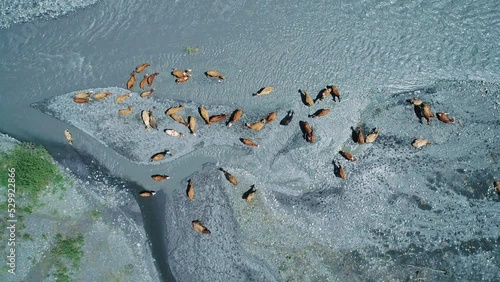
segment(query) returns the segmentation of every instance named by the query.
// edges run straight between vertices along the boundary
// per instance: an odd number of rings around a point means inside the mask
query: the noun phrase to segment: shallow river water
[[[63,132],[68,127],[73,134],[75,149],[93,157],[114,175],[136,183],[143,188],[163,191],[155,198],[140,202],[158,267],[164,278],[173,276],[179,281],[495,281],[500,270],[499,201],[492,184],[500,178],[500,7],[495,0],[469,1],[273,1],[217,0],[207,3],[171,0],[65,1],[2,1],[0,40],[0,130],[20,140],[40,142],[54,155],[66,153],[58,148],[66,142]],[[146,61],[153,65],[144,72],[159,72],[152,100],[136,108],[157,105],[160,129],[179,126],[162,113],[167,107],[183,103],[189,105],[184,115],[197,115],[199,136],[185,136],[187,145],[156,132],[147,135],[137,114],[125,121],[116,118],[116,107],[111,100],[79,112],[68,97],[68,107],[60,102],[72,92],[95,88],[124,87],[132,69]],[[433,118],[430,126],[420,123],[407,99],[417,97],[431,104],[433,112],[448,112],[456,123],[447,125]],[[245,111],[241,121],[229,129],[223,124],[205,125],[195,110],[202,104],[214,114],[241,108]],[[330,84],[338,85],[343,100],[335,102],[330,97],[308,109],[301,101],[298,89],[307,89],[313,96]],[[146,165],[147,157],[164,145],[153,141],[155,136],[172,145],[175,157],[157,165]],[[365,129],[380,128],[380,136],[374,144],[360,145],[353,142],[351,126]],[[244,127],[243,123],[257,121],[271,111],[278,111],[278,120],[256,133]],[[305,119],[315,128],[316,144],[304,142],[298,122]],[[177,85],[169,72],[173,69],[193,69],[191,81]],[[192,230],[191,221],[198,218],[212,230],[210,236],[202,236]],[[184,194],[188,179],[196,181],[196,201],[189,202]],[[418,151],[409,144],[416,137],[428,138],[433,144]],[[253,202],[247,204],[240,196],[254,184],[259,189]],[[227,76],[224,82],[206,78],[203,72],[215,68]],[[149,175],[160,172],[172,175],[167,184],[152,183]],[[239,178],[238,187],[230,185],[219,170],[221,166]],[[342,163],[347,173],[346,182],[335,176],[333,161]],[[242,136],[259,142],[260,148],[246,148],[237,140]],[[338,150],[350,150],[359,160],[350,164],[339,155]],[[331,108],[331,114],[315,119],[306,117],[321,108]],[[256,97],[251,95],[264,86],[274,86],[273,94]],[[296,114],[289,126],[278,125],[289,109]],[[200,48],[198,54],[186,54],[187,46]],[[127,143],[117,138],[128,134]]]

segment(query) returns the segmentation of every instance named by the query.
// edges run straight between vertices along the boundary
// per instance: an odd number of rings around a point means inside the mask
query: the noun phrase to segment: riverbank
[[[56,164],[45,149],[29,143],[21,143],[5,135],[0,135],[0,164],[2,171],[13,166],[16,172],[13,178],[17,184],[15,194],[16,212],[12,218],[17,219],[15,235],[16,245],[3,249],[3,253],[15,250],[14,275],[4,266],[0,276],[1,281],[42,280],[75,281],[123,281],[127,280],[160,281],[151,252],[148,238],[144,229],[139,206],[126,187],[117,182],[109,183],[108,178],[97,175],[95,171],[87,175],[87,181],[75,176],[73,172]],[[22,179],[31,174],[31,181],[48,182],[37,194],[23,192],[30,184]],[[11,181],[1,174],[0,179],[1,194],[0,201],[6,203],[8,194],[5,183]],[[2,240],[7,244],[10,233],[2,232]],[[2,208],[2,214],[8,216],[7,209]]]

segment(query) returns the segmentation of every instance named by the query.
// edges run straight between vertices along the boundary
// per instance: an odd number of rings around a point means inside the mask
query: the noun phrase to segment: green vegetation
[[[36,265],[37,262],[35,258],[33,257],[28,257],[28,258],[33,266]]]
[[[58,233],[56,236],[56,242],[51,251],[54,261],[55,275],[58,281],[72,281],[70,278],[69,268],[67,264],[68,262],[71,263],[71,269],[79,269],[81,260],[83,253],[82,248],[84,244],[84,236],[81,234],[79,234],[74,237],[66,237]]]
[[[39,198],[42,192],[48,192],[65,191],[64,185],[65,179],[58,167],[52,159],[48,152],[42,147],[37,146],[31,143],[25,143],[17,145],[8,153],[0,153],[0,187],[8,188],[9,179],[15,179],[15,188],[16,212],[31,214],[34,209],[43,205]],[[9,168],[15,168],[15,177],[10,178],[8,172]],[[7,210],[7,203],[2,203],[1,208]]]
[[[200,50],[200,48],[196,46],[188,46],[186,47],[185,48],[185,52],[190,55],[194,54],[198,54]]]
[[[59,214],[58,210],[56,208],[52,208],[50,211],[50,215],[54,217],[57,217]]]
[[[97,219],[101,216],[101,214],[99,210],[97,209],[95,209],[91,211],[91,217],[96,220]]]
[[[71,280],[69,274],[69,270],[64,264],[60,263],[56,263],[55,267],[56,269],[55,275],[58,282],[59,281],[66,282],[70,282]]]
[[[56,244],[52,247],[51,253],[57,258],[65,258],[72,262],[72,266],[75,268],[78,268],[80,264],[80,261],[83,255],[83,251],[81,249],[84,243],[84,237],[81,233],[76,236],[71,238],[69,237],[64,237],[59,232],[56,236]]]

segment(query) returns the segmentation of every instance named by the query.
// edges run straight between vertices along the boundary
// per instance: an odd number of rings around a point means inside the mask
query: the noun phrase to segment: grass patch
[[[39,198],[42,192],[51,192],[64,191],[65,178],[60,171],[58,167],[44,147],[37,146],[32,143],[23,143],[15,146],[12,150],[7,153],[0,153],[0,185],[3,189],[7,189],[9,181],[8,168],[15,168],[15,182],[16,212],[31,214],[34,209],[43,205]],[[1,209],[3,208],[6,203],[2,203]]]
[[[93,219],[96,220],[99,218],[100,218],[101,214],[99,210],[97,209],[93,209],[95,210],[92,210],[90,214]]]
[[[59,262],[55,264],[55,273],[56,279],[57,281],[66,282],[71,282],[70,276],[69,273],[69,269],[65,265],[60,262]]]
[[[57,281],[61,281],[68,282],[72,281],[70,275],[70,270],[79,268],[81,260],[83,256],[83,252],[82,248],[84,244],[84,237],[81,233],[73,237],[68,237],[61,235],[59,232],[56,236],[56,243],[52,248],[50,252],[54,260],[54,274],[57,280]]]
[[[184,51],[188,54],[190,55],[194,54],[198,54],[200,50],[201,49],[197,46],[189,46],[185,47]]]
[[[61,235],[59,232],[56,236],[56,243],[52,249],[51,254],[56,258],[65,258],[71,262],[73,268],[79,268],[80,262],[83,255],[83,251],[81,250],[83,246],[84,242],[84,237],[81,233],[74,237],[68,237]]]
[[[50,210],[50,215],[54,217],[57,217],[59,215],[59,211],[55,208],[54,208]]]

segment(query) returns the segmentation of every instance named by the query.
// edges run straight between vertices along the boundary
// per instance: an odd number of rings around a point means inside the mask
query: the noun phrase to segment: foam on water
[[[46,0],[3,0],[1,4],[0,15],[0,28],[7,28],[16,23],[29,22],[37,18],[56,18],[65,15],[78,9],[84,8],[97,2],[100,0],[92,0],[62,1],[58,0],[54,1]]]

